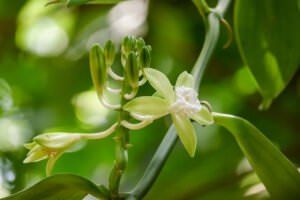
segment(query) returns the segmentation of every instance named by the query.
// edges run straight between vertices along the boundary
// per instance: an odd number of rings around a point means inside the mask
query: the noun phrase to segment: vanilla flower
[[[135,98],[126,104],[123,108],[127,111],[135,114],[147,116],[156,119],[166,115],[170,113],[180,139],[190,156],[194,156],[197,144],[196,134],[190,119],[192,119],[203,125],[208,125],[213,123],[213,118],[211,113],[206,106],[203,106],[198,99],[198,95],[194,88],[194,77],[186,72],[181,73],[176,81],[175,90],[165,75],[159,71],[149,68],[145,69],[145,74],[147,79],[151,85],[157,92],[152,96],[144,96]]]

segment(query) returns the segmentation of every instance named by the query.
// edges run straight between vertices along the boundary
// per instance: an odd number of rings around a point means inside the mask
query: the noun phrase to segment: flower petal
[[[153,88],[159,92],[169,103],[173,103],[175,100],[175,93],[171,84],[166,76],[161,72],[152,68],[145,68],[144,71],[147,79]]]
[[[186,117],[174,114],[171,115],[176,129],[180,139],[185,148],[188,152],[191,157],[194,157],[197,145],[197,141],[195,131],[193,126],[189,119]]]
[[[213,123],[214,122],[212,114],[205,106],[202,106],[201,110],[197,113],[191,116],[192,119],[196,121],[202,125],[209,125]]]
[[[28,154],[25,160],[23,161],[24,163],[37,162],[42,160],[48,158],[48,154],[40,148],[39,149],[33,152],[29,153]]]
[[[158,97],[149,96],[145,96],[143,97],[138,97],[132,100],[126,104],[123,108],[125,110],[129,112],[132,112],[141,115],[150,115],[156,117],[160,117],[164,115],[168,114],[169,105],[168,102],[163,99]]]
[[[181,87],[181,86],[190,88],[194,88],[194,79],[192,75],[185,71],[181,73],[178,77],[176,83],[176,87]]]

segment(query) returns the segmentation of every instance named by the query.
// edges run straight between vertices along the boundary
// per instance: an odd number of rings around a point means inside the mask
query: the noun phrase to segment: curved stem
[[[147,168],[143,176],[137,184],[133,191],[129,196],[134,197],[137,199],[142,199],[146,194],[149,190],[155,181],[164,165],[173,148],[174,147],[177,140],[178,139],[176,130],[173,124],[169,129],[154,155]]]
[[[104,106],[109,109],[115,110],[119,110],[121,107],[121,105],[117,104],[119,105],[112,105],[106,102],[104,98],[102,96],[100,97],[99,98],[99,99],[103,106]]]
[[[208,16],[208,22],[207,31],[203,47],[201,52],[192,71],[196,83],[198,83],[194,85],[197,92],[199,89],[203,74],[208,63],[216,46],[219,36],[220,23],[218,15],[214,13],[210,13]]]
[[[126,199],[142,199],[147,193],[158,176],[163,166],[168,158],[177,140],[177,134],[173,125],[166,134],[164,138],[153,157],[148,166],[143,176],[138,183],[131,193],[130,192]],[[224,14],[228,7],[230,0],[219,0],[218,4],[215,10],[219,13],[212,12],[208,14],[208,21],[207,32],[204,43],[203,49],[200,54],[193,68],[192,73],[195,78],[196,82],[196,89],[198,90],[200,85],[203,73],[214,50],[218,40],[219,36],[219,32],[220,20]],[[196,2],[201,2],[200,0]]]
[[[109,67],[108,70],[108,74],[114,79],[118,81],[123,81],[124,79],[124,78],[118,75],[112,71],[111,67]]]
[[[124,119],[121,123],[121,125],[127,128],[128,129],[133,130],[137,130],[145,127],[152,123],[153,121],[152,119],[148,119],[134,124],[129,122],[125,120]]]
[[[81,139],[98,139],[106,137],[111,134],[115,131],[119,124],[117,121],[116,123],[115,123],[109,128],[104,131],[96,133],[80,134]]]
[[[113,93],[114,94],[120,94],[121,93],[121,89],[114,89],[107,86],[104,88],[109,92]]]

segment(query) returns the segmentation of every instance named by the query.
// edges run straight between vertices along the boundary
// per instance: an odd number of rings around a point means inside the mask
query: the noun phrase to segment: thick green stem
[[[128,150],[127,150],[129,146],[129,130],[121,125],[122,120],[128,120],[129,116],[129,115],[126,111],[122,110],[123,105],[125,105],[127,101],[124,97],[125,92],[126,94],[127,85],[125,80],[122,84],[122,92],[121,97],[122,95],[121,104],[121,108],[119,116],[119,124],[115,138],[114,138],[116,142],[115,151],[115,159],[114,166],[110,174],[109,181],[109,187],[111,194],[111,198],[114,199],[120,199],[119,190],[119,189],[121,178],[127,166],[128,160]]]
[[[176,143],[178,137],[175,129],[173,124],[165,136],[149,164],[143,176],[138,183],[131,193],[129,193],[126,199],[128,200],[141,199],[145,196],[155,181],[159,174],[162,168]],[[214,11],[209,13],[207,22],[208,22],[206,35],[203,48],[196,62],[192,71],[196,81],[196,88],[198,91],[202,77],[203,73],[214,50],[216,46],[219,36],[219,32],[220,20],[223,16],[228,7],[230,0],[219,0],[218,4]],[[193,0],[193,1],[199,9],[198,3],[205,2],[201,0]]]
[[[132,195],[133,196],[137,199],[141,199],[145,196],[147,192],[151,187],[158,176],[167,159],[177,140],[178,139],[176,130],[174,126],[172,125],[165,136],[156,152],[153,157],[153,158],[149,164],[143,176],[138,183],[134,189]]]

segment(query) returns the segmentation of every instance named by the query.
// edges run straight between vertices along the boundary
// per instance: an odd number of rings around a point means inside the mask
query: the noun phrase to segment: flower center
[[[170,108],[171,112],[187,116],[190,116],[200,111],[202,107],[198,99],[198,95],[196,91],[192,88],[185,87],[181,86],[182,87],[176,87],[175,89],[176,95],[176,99],[175,103],[172,104]]]

